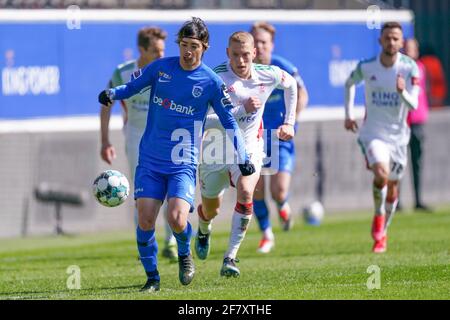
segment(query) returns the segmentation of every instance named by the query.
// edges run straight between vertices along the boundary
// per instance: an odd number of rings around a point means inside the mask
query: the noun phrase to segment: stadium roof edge
[[[0,23],[9,22],[47,22],[52,21],[57,22],[78,19],[82,21],[98,22],[107,21],[128,22],[137,21],[170,22],[178,21],[182,22],[187,20],[194,16],[200,17],[206,21],[226,22],[267,20],[281,23],[296,22],[342,23],[355,22],[369,22],[374,20],[374,14],[364,10],[129,10],[121,10],[117,9],[107,10],[83,9],[78,10],[60,9],[45,9],[41,10],[31,9],[5,9],[0,11]],[[389,21],[410,22],[414,20],[414,15],[412,11],[406,10],[381,10],[379,18],[381,22]]]

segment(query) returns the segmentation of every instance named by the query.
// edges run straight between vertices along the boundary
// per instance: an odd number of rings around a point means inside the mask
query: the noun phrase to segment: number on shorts
[[[394,161],[392,165],[391,172],[392,172],[398,175],[400,175],[402,173],[403,169],[403,165],[399,163],[395,162]]]

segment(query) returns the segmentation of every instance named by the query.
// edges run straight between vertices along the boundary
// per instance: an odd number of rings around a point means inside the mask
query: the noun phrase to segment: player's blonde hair
[[[229,38],[228,46],[230,46],[232,42],[235,42],[240,44],[249,43],[253,46],[254,46],[254,40],[253,36],[249,33],[244,31],[236,31],[238,32],[234,32]]]

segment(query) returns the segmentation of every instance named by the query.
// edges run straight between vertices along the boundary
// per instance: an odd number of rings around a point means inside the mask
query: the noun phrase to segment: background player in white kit
[[[149,104],[150,90],[143,93],[133,96],[128,99],[120,101],[123,108],[125,144],[130,173],[134,181],[136,167],[138,162],[139,144],[146,125]],[[118,86],[126,83],[130,80],[132,73],[142,68],[155,60],[164,56],[166,32],[158,27],[144,27],[139,30],[137,40],[139,55],[138,59],[125,62],[117,67],[109,83],[110,88]],[[109,123],[111,111],[110,107],[102,106],[100,114],[101,124],[101,156],[104,161],[111,165],[113,160],[116,156],[116,152],[114,147],[109,140]],[[178,257],[175,238],[167,222],[165,221],[166,236],[164,248],[162,252],[163,256],[168,258],[175,263]],[[137,209],[135,209],[134,220],[137,225]],[[167,205],[165,201],[163,209],[166,213]]]
[[[355,132],[359,129],[354,119],[353,110],[355,91],[355,84],[365,81],[365,93],[366,117],[359,133],[358,141],[366,158],[368,167],[374,173],[373,190],[373,195],[375,207],[375,214],[372,226],[372,236],[374,240],[373,252],[378,253],[385,252],[387,247],[387,229],[392,219],[398,200],[398,182],[403,175],[407,162],[407,147],[410,136],[410,131],[406,121],[408,111],[417,108],[419,88],[418,83],[418,68],[414,60],[398,52],[403,46],[403,34],[401,25],[396,22],[388,22],[383,25],[379,41],[383,51],[375,58],[360,62],[357,67],[352,73],[346,83],[345,108],[346,114],[345,129]]]
[[[245,142],[251,161],[255,166],[256,170],[255,174],[248,176],[242,176],[236,163],[229,160],[234,158],[232,154],[226,154],[227,149],[233,151],[233,148],[226,148],[227,138],[224,129],[220,127],[215,114],[209,115],[204,128],[209,130],[203,142],[203,160],[199,167],[199,177],[203,203],[198,206],[199,224],[199,229],[196,236],[195,249],[199,259],[206,259],[210,249],[210,236],[212,219],[218,214],[224,190],[231,184],[237,187],[237,200],[232,219],[232,226],[228,249],[225,254],[220,274],[227,277],[233,276],[237,277],[241,273],[235,264],[237,252],[244,237],[253,213],[253,195],[256,184],[259,179],[264,153],[263,127],[262,118],[265,103],[274,88],[284,89],[287,109],[285,121],[278,129],[279,138],[285,140],[293,139],[294,133],[295,116],[297,101],[297,87],[295,79],[287,73],[276,66],[253,64],[256,53],[253,37],[250,33],[239,31],[230,35],[227,51],[229,62],[218,66],[214,70],[225,82],[232,102],[235,107],[232,112],[240,128],[243,132]],[[221,153],[225,145],[225,157],[207,157],[213,154]],[[211,128],[222,129],[213,133]]]

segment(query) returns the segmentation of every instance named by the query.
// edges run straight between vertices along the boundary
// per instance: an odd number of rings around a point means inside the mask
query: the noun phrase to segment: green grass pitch
[[[139,289],[146,280],[138,258],[133,231],[56,237],[38,237],[0,240],[0,299],[247,299],[446,299],[450,299],[450,268],[449,264],[450,232],[450,208],[445,207],[433,214],[417,213],[397,213],[390,229],[387,253],[377,255],[370,252],[372,241],[370,237],[371,214],[366,212],[327,216],[321,227],[305,226],[297,216],[295,227],[289,232],[281,232],[277,220],[273,220],[276,237],[276,246],[273,252],[267,255],[257,254],[256,249],[260,236],[254,219],[239,253],[241,278],[225,279],[219,276],[222,259],[228,240],[228,224],[217,226],[212,236],[212,248],[210,257],[205,261],[196,260],[196,275],[190,286],[182,286],[178,280],[178,266],[159,257],[159,269],[161,276],[161,291],[154,293],[140,293]],[[80,289],[68,290],[67,285],[68,276],[67,268],[73,265],[79,266],[81,276]],[[368,289],[367,282],[372,283],[376,274],[366,272],[371,265],[379,266],[380,289]]]

